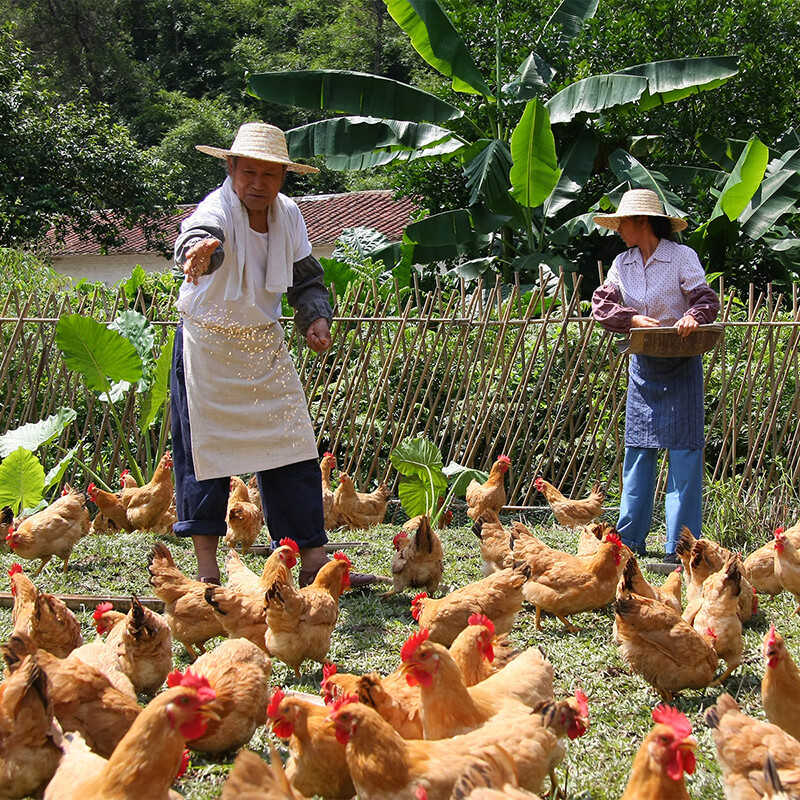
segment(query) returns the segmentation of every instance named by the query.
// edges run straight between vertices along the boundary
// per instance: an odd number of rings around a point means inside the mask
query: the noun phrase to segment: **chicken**
[[[178,569],[169,550],[163,543],[157,542],[152,549],[148,568],[151,576],[149,581],[154,590],[155,595],[165,603],[164,613],[173,638],[181,642],[194,660],[197,655],[194,648],[196,644],[201,652],[205,652],[205,642],[216,636],[225,636],[224,630],[205,599],[205,591],[210,584],[199,581],[191,580]]]
[[[230,639],[246,639],[266,653],[265,635],[267,631],[267,620],[264,596],[257,596],[233,591],[224,587],[208,585],[204,595],[206,602],[210,605],[215,616]]]
[[[320,467],[322,483],[322,494],[324,518],[324,526],[326,530],[332,530],[348,524],[341,514],[335,500],[335,493],[332,486],[331,479],[331,472],[336,466],[335,456],[329,452],[325,452],[320,462]]]
[[[266,595],[268,628],[265,638],[267,653],[292,667],[298,677],[300,665],[308,658],[322,663],[326,658],[330,645],[331,634],[338,618],[340,594],[349,584],[350,561],[344,553],[336,552],[333,559],[320,568],[312,584],[298,590],[289,585],[273,585]]]
[[[576,693],[576,697],[561,701],[545,701],[534,710],[504,712],[482,727],[458,737],[436,741],[404,740],[373,708],[339,699],[331,713],[340,741],[346,742],[346,760],[360,800],[416,800],[417,788],[421,786],[430,800],[448,800],[456,782],[468,766],[499,744],[510,756],[518,772],[520,787],[537,792],[547,775],[551,775],[565,752],[560,740],[564,735],[574,738],[582,736],[588,728],[588,705],[582,693]]]
[[[7,667],[7,675],[13,675],[28,655],[35,654],[40,666],[46,673],[50,684],[54,713],[63,731],[79,731],[91,748],[104,757],[108,756],[133,723],[141,710],[135,698],[115,688],[106,676],[96,668],[76,658],[59,659],[43,650],[37,648],[30,638],[22,634],[13,634],[1,650]]]
[[[85,495],[65,485],[61,496],[46,508],[24,519],[15,527],[10,527],[5,541],[16,557],[28,560],[41,559],[41,563],[32,577],[38,576],[54,554],[63,561],[63,572],[67,571],[71,553],[76,543],[88,533],[90,525],[89,513],[85,506]]]
[[[291,571],[296,564],[299,549],[295,541],[287,537],[280,540],[279,545],[270,554],[266,560],[260,576],[250,570],[235,551],[229,550],[226,559],[226,569],[228,577],[226,588],[262,598],[265,593],[276,581],[282,584],[292,584]]]
[[[570,615],[596,609],[609,604],[613,599],[623,565],[621,540],[614,529],[606,533],[603,541],[595,554],[589,557],[581,558],[555,550],[546,546],[521,524],[515,523],[515,529],[519,536],[514,543],[514,554],[526,563],[530,571],[530,578],[523,587],[523,594],[526,600],[536,607],[536,628],[541,630],[541,611],[545,610],[555,615],[570,632],[579,630],[566,619]]]
[[[262,499],[258,485],[258,478],[257,474],[253,474],[248,481],[247,484],[249,500],[258,508],[260,515],[260,522],[263,527],[265,520],[263,513]]]
[[[233,639],[222,642],[219,646],[199,657],[191,667],[193,673],[205,678],[216,694],[216,710],[219,718],[210,721],[205,732],[191,742],[190,749],[206,753],[217,754],[235,751],[250,741],[257,727],[264,724],[269,697],[268,683],[272,667],[270,659],[257,647],[245,639]]]
[[[37,646],[61,658],[65,657],[76,648],[83,644],[80,623],[62,600],[51,594],[39,590],[25,574],[20,564],[14,563],[9,571],[11,590],[14,601],[12,612],[13,631],[28,634]]]
[[[110,648],[102,638],[98,637],[96,639],[77,648],[69,656],[70,660],[78,659],[98,670],[107,677],[112,686],[135,700],[138,696],[131,681],[123,671],[115,652]]]
[[[590,523],[604,513],[603,504],[605,493],[599,482],[595,483],[587,497],[579,500],[573,500],[566,497],[553,485],[541,477],[537,477],[534,482],[535,489],[543,494],[552,511],[557,522],[561,525],[573,527]]]
[[[695,750],[697,742],[692,733],[692,727],[687,717],[675,708],[659,704],[651,713],[656,724],[644,740],[634,760],[629,780],[621,800],[689,800],[689,795],[686,788],[684,774],[693,774],[696,766]]]
[[[172,535],[174,522],[177,522],[177,513],[175,497],[173,493],[172,501],[161,517],[150,528],[151,532],[161,535]],[[139,485],[128,469],[124,469],[121,474],[121,490],[137,488]],[[100,513],[94,518],[93,525],[96,523],[101,524],[102,520],[106,520],[109,528],[113,527],[119,530],[115,524]],[[105,531],[95,530],[95,532],[114,533],[114,530],[110,529]],[[121,496],[118,492],[117,497]]]
[[[227,508],[227,528],[224,542],[229,548],[233,548],[240,543],[243,554],[247,554],[260,533],[262,524],[260,509],[250,501],[247,485],[238,477],[233,475],[230,479],[230,493]]]
[[[512,535],[500,522],[496,512],[490,509],[477,518],[472,528],[472,532],[479,538],[482,563],[482,573],[487,576],[493,572],[513,566],[514,558],[512,547]]]
[[[742,572],[744,576],[759,592],[772,595],[779,594],[783,589],[780,582],[775,574],[774,540],[771,540],[750,554],[744,561]],[[784,530],[781,526],[778,530],[787,538],[790,539],[796,549],[800,549],[800,523]]]
[[[708,707],[705,713],[706,724],[712,729],[712,736],[716,749],[717,760],[721,767],[724,794],[727,800],[761,800],[764,781],[763,775],[767,755],[771,754],[781,782],[791,797],[797,797],[800,793],[800,742],[774,724],[754,719],[742,713],[736,701],[729,694],[721,694],[715,706]]]
[[[155,697],[147,706],[107,760],[89,752],[80,737],[72,737],[64,747],[64,756],[53,779],[48,786],[44,796],[48,800],[84,800],[88,798],[102,798],[106,800],[164,800],[176,796],[169,791],[183,761],[185,744],[202,736],[209,721],[216,717],[213,691],[205,680],[187,670],[185,676],[176,671],[170,674],[168,681],[169,689]]]
[[[798,603],[795,613],[800,613],[800,550],[795,545],[792,539],[778,528],[774,535],[774,569],[775,575],[783,588],[793,594]]]
[[[606,533],[614,532],[615,528],[610,524],[603,522],[593,522],[580,528],[576,555],[580,557],[586,557],[594,555],[597,551]],[[623,543],[622,548],[624,561],[633,556],[633,552]]]
[[[411,612],[420,627],[429,629],[431,641],[450,646],[461,631],[468,626],[470,617],[474,614],[482,614],[491,619],[497,632],[501,634],[509,632],[521,607],[523,599],[522,588],[529,574],[524,564],[519,564],[514,567],[496,572],[476,582],[467,585],[438,599],[429,598],[426,592],[417,593],[412,602]]]
[[[386,596],[400,592],[410,587],[425,589],[429,595],[436,593],[444,570],[442,545],[438,534],[432,529],[427,515],[412,518],[393,539],[393,545],[396,551],[391,564],[394,587]],[[409,523],[414,523],[414,528]]]
[[[153,695],[160,689],[172,667],[172,636],[169,624],[163,616],[143,606],[136,596],[131,597],[131,607],[127,614],[113,611],[110,603],[99,604],[95,611],[94,620],[99,634],[108,633],[106,644],[115,654],[122,670],[131,681],[137,694],[141,693]]]
[[[0,685],[0,800],[9,800],[30,796],[39,796],[55,772],[62,753],[56,743],[57,735],[53,725],[54,715],[49,682],[35,655],[31,654],[25,657],[17,670]]]
[[[486,749],[482,754],[466,767],[456,782],[451,795],[451,800],[541,800],[538,796],[519,788],[517,771],[509,752],[498,745]],[[420,798],[424,799],[428,795],[423,788]]]
[[[681,601],[681,590],[682,584],[681,580],[682,566],[678,566],[667,578],[661,587],[654,586],[645,579],[639,567],[638,561],[635,557],[631,557],[626,565],[626,569],[630,570],[629,586],[631,591],[643,597],[654,599],[669,606],[679,614],[683,612]]]
[[[712,643],[712,636],[699,634],[674,610],[656,600],[639,596],[630,590],[630,567],[626,565],[614,605],[615,619],[614,639],[620,649],[621,655],[631,668],[655,688],[666,702],[672,702],[674,692],[687,688],[704,688],[712,682],[718,661],[717,655]]]
[[[165,452],[160,461],[150,482],[142,486],[127,486],[118,494],[101,490],[92,482],[87,489],[89,496],[103,515],[107,517],[120,528],[130,532],[138,530],[151,531],[169,511],[174,499],[174,492],[172,480],[172,460],[170,452]]]
[[[800,672],[782,637],[772,625],[763,640],[763,654],[765,662],[765,669],[761,684],[761,695],[763,708],[769,721],[778,726],[797,739],[800,738]]]
[[[487,511],[494,511],[497,515],[506,504],[507,499],[504,485],[505,475],[511,465],[511,459],[505,455],[499,455],[491,468],[489,476],[485,483],[481,484],[476,480],[472,480],[467,487],[465,497],[468,508],[467,514],[474,522]]]
[[[401,658],[408,683],[420,686],[420,714],[425,739],[444,739],[473,730],[486,722],[502,709],[513,706],[535,707],[540,701],[553,698],[553,667],[536,648],[530,648],[520,655],[500,673],[468,688],[454,659],[442,645],[428,641],[428,630],[422,629],[407,640],[401,651]]]
[[[478,683],[499,671],[520,653],[509,642],[505,635],[496,636],[495,627],[489,618],[482,614],[474,614],[469,617],[467,626],[456,638],[449,648],[449,652],[458,666],[465,684],[468,687]]]
[[[271,760],[269,765],[254,752],[242,749],[238,754],[223,787],[219,800],[306,800],[303,796],[292,787],[286,775],[279,755],[275,747],[270,743],[269,747]]]
[[[345,746],[337,736],[335,725],[329,717],[330,710],[327,706],[319,705],[299,696],[287,695],[278,687],[272,695],[267,712],[268,721],[274,734],[282,739],[287,739],[290,753],[286,766],[286,773],[293,787],[306,796],[318,795],[325,798],[352,798],[355,792],[345,757]]]
[[[340,473],[338,486],[334,494],[334,503],[341,517],[350,530],[365,529],[383,522],[386,512],[390,490],[384,482],[377,489],[370,493],[361,493],[356,491],[352,480],[347,473]]]
[[[13,511],[11,507],[7,505],[0,507],[0,536],[5,540],[10,528],[15,526],[20,522],[15,519]]]
[[[738,614],[738,598],[741,591],[741,576],[739,570],[739,563],[735,556],[729,556],[722,569],[712,574],[703,582],[703,596],[688,607],[682,617],[701,635],[707,632],[711,633],[713,646],[718,656],[726,661],[726,671],[710,685],[715,686],[723,682],[741,662],[743,649],[742,624]]]

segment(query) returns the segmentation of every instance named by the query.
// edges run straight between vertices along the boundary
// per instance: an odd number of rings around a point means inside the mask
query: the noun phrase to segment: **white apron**
[[[198,481],[270,469],[319,457],[302,386],[286,346],[283,330],[279,323],[255,327],[240,327],[208,325],[183,315],[184,366],[195,475]]]

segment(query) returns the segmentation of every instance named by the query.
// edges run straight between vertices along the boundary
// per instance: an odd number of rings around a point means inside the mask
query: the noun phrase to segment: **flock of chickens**
[[[775,540],[744,559],[684,529],[677,551],[683,564],[658,587],[648,582],[613,527],[601,521],[604,495],[598,484],[586,499],[570,500],[542,478],[535,480],[559,523],[578,530],[576,555],[551,548],[519,521],[505,527],[497,516],[506,502],[504,477],[511,460],[500,455],[485,483],[472,482],[465,494],[483,565],[483,578],[437,597],[445,563],[441,538],[425,515],[409,520],[394,538],[390,595],[416,588],[410,611],[419,628],[401,647],[394,673],[343,674],[327,659],[352,565],[344,552],[336,553],[307,587],[297,588],[293,574],[299,548],[289,537],[278,544],[255,574],[234,547],[247,554],[264,524],[255,484],[231,478],[225,585],[207,584],[183,574],[163,540],[152,545],[148,567],[150,586],[165,608],[160,615],[134,596],[127,614],[101,602],[93,614],[97,637],[84,644],[80,623],[60,598],[39,589],[17,562],[8,572],[13,598],[13,633],[1,649],[6,668],[0,690],[0,798],[142,800],[180,797],[170,787],[187,763],[189,750],[218,756],[240,750],[220,797],[245,800],[309,797],[418,800],[535,798],[549,780],[549,792],[563,795],[554,771],[565,755],[567,742],[588,733],[590,702],[580,687],[559,700],[553,666],[536,645],[518,652],[507,638],[526,602],[534,608],[537,630],[546,611],[573,633],[572,615],[614,605],[613,638],[624,661],[661,695],[652,713],[654,724],[634,759],[623,800],[688,798],[684,775],[694,773],[696,742],[689,719],[671,704],[676,692],[719,685],[742,663],[742,627],[757,611],[757,593],[791,592],[800,601],[800,526],[775,533]],[[763,707],[769,723],[744,715],[731,695],[722,694],[704,716],[712,730],[727,800],[800,797],[800,672],[774,625],[764,637]],[[6,543],[21,560],[41,560],[35,578],[54,554],[67,570],[72,549],[84,535],[142,530],[168,531],[175,516],[170,457],[166,453],[149,484],[139,487],[125,475],[119,493],[89,487],[88,495],[99,511],[91,522],[85,495],[69,487],[47,508],[21,521],[2,514]],[[320,461],[326,527],[367,528],[385,519],[389,488],[359,494],[344,472],[333,490],[334,457],[327,452]],[[320,698],[269,684],[276,658],[300,674],[306,661],[324,664]],[[245,747],[265,722],[290,750],[285,769],[274,748],[270,765]],[[193,662],[184,672],[173,668],[173,639],[183,645]],[[217,637],[224,641],[208,651],[205,643]]]

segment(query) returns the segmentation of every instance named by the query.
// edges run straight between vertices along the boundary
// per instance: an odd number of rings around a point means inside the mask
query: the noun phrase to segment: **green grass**
[[[543,632],[534,631],[532,609],[524,608],[510,637],[519,646],[541,645],[555,668],[557,696],[564,696],[579,684],[589,696],[591,716],[590,730],[583,738],[568,743],[566,760],[559,771],[573,800],[609,800],[621,797],[634,755],[652,723],[650,713],[659,698],[655,692],[627,668],[610,638],[614,615],[610,609],[575,616],[572,621],[582,629],[578,634],[567,634],[553,617],[543,617]],[[800,629],[793,598],[785,593],[775,598],[761,598],[761,611],[745,627],[745,662],[720,690],[686,691],[675,702],[689,717],[699,740],[696,774],[688,780],[690,795],[707,800],[723,800],[711,734],[702,723],[702,713],[724,689],[734,695],[748,714],[764,719],[760,703],[761,639],[773,621],[791,646]],[[409,609],[412,592],[386,599],[379,597],[380,589],[342,596],[340,620],[333,637],[330,657],[344,671],[393,670],[398,663],[400,646],[415,628]],[[59,560],[55,558],[35,581],[42,589],[57,593],[151,595],[146,568],[148,552],[155,536],[140,534],[126,534],[113,537],[87,537],[76,545],[67,575],[61,573]],[[444,583],[460,586],[481,577],[477,541],[466,526],[443,532],[446,563]],[[233,759],[210,759],[194,754],[190,768],[175,788],[191,800],[218,797]],[[332,540],[356,539],[369,541],[365,549],[348,551],[356,569],[389,574],[392,536],[398,528],[386,525],[364,532],[333,535]],[[307,661],[300,681],[282,662],[274,663],[272,683],[318,693],[322,668]],[[179,566],[189,575],[196,573],[192,545],[185,540],[165,538]],[[574,552],[576,538],[573,533],[554,527],[537,525],[536,530],[549,544]],[[260,727],[249,746],[266,757],[269,732]],[[11,631],[11,609],[0,609],[0,635],[4,641]],[[86,636],[93,636],[91,617],[93,606],[78,614]],[[183,668],[190,663],[182,645],[174,644],[175,665]],[[259,571],[264,558],[253,556],[245,558],[251,568]],[[4,572],[14,561],[6,550],[0,556]],[[647,575],[656,583],[663,577]]]

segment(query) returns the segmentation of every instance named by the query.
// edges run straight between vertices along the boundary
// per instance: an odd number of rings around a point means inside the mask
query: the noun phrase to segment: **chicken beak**
[[[210,721],[218,721],[222,719],[222,705],[215,701],[212,701],[207,703],[200,709],[200,713],[203,718]]]

